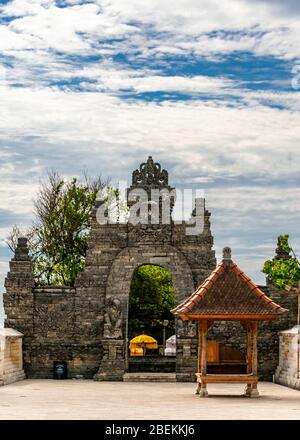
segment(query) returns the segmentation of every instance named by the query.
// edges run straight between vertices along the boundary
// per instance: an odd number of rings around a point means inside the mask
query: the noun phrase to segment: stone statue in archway
[[[109,339],[122,339],[122,316],[121,303],[119,299],[115,298],[109,298],[107,301],[105,317],[104,318],[104,332],[103,337]]]
[[[177,334],[179,338],[192,338],[196,337],[197,332],[196,323],[192,321],[184,321],[180,318],[178,318],[177,321]]]

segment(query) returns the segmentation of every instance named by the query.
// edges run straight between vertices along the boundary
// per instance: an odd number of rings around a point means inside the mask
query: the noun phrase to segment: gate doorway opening
[[[165,372],[163,373],[175,372],[176,358],[176,345],[174,345],[175,331],[175,320],[170,311],[175,305],[175,298],[171,275],[169,271],[161,266],[153,265],[143,265],[138,267],[135,271],[132,279],[129,299],[128,322],[128,371],[133,373],[140,372]],[[138,336],[141,343],[129,343]],[[170,343],[167,342],[170,338],[173,343],[173,350],[170,350]],[[155,342],[149,338],[154,338]]]

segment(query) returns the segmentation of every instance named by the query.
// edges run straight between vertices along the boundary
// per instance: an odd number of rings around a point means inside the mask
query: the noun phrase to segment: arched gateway
[[[10,271],[6,280],[6,292],[4,296],[5,311],[7,315],[5,325],[16,329],[24,334],[24,367],[28,377],[53,377],[53,365],[57,362],[66,362],[68,370],[68,377],[81,376],[98,380],[122,380],[127,368],[128,334],[128,307],[131,282],[134,272],[139,266],[149,264],[158,265],[168,269],[171,275],[177,304],[183,301],[210,273],[216,266],[215,254],[212,249],[213,239],[210,229],[209,212],[204,209],[204,227],[195,235],[186,233],[187,223],[174,223],[171,216],[176,195],[168,183],[168,173],[150,158],[132,173],[132,185],[127,191],[128,207],[134,207],[135,196],[143,190],[147,200],[140,204],[134,213],[141,221],[131,218],[128,223],[114,224],[99,222],[98,214],[102,206],[100,201],[93,211],[91,232],[85,270],[77,278],[75,288],[59,287],[35,287],[31,271],[31,265],[25,240],[21,239],[14,258],[10,264]],[[177,347],[176,364],[176,376],[178,381],[194,380],[197,358],[197,333],[195,324],[191,323],[186,324],[178,318],[176,322]],[[145,224],[145,219],[154,218],[154,213],[158,214],[154,224]],[[157,203],[153,203],[153,191],[160,194]],[[169,205],[164,205],[167,195],[171,193]],[[194,211],[192,218],[197,219]],[[167,212],[161,208],[167,206]]]
[[[209,213],[205,210],[205,222],[203,230],[197,235],[186,235],[186,224],[174,224],[171,217],[175,197],[171,197],[166,214],[162,212],[162,198],[171,193],[173,189],[168,184],[168,173],[149,157],[146,163],[141,164],[139,170],[134,170],[132,178],[132,185],[127,191],[128,206],[132,206],[132,201],[135,195],[142,189],[147,196],[147,208],[141,206],[138,212],[139,219],[146,218],[147,224],[132,222],[131,215],[127,225],[115,225],[95,226],[93,234],[97,235],[101,229],[104,237],[104,231],[114,231],[115,237],[123,236],[124,244],[111,263],[106,285],[105,300],[104,332],[102,341],[104,352],[99,370],[95,376],[96,380],[121,380],[128,367],[127,362],[128,340],[128,308],[131,283],[134,272],[139,266],[152,264],[163,267],[169,271],[171,275],[175,294],[175,302],[178,304],[184,300],[215,266],[215,256],[212,250],[213,239],[210,232]],[[177,344],[176,367],[176,374],[177,380],[194,380],[194,374],[196,362],[197,333],[195,324],[187,325],[177,318],[176,324]],[[156,224],[151,224],[150,218],[153,211],[153,189],[159,191],[162,196],[158,202],[157,219]],[[115,318],[111,316],[114,310]],[[97,246],[99,252],[99,242]]]

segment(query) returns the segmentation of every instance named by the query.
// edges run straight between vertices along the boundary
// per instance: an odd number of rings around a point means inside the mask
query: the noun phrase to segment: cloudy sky
[[[83,170],[89,170],[90,174],[130,180],[130,172],[150,154],[168,170],[172,185],[205,189],[207,207],[212,213],[212,226],[218,258],[223,245],[232,245],[234,259],[257,283],[265,280],[260,271],[264,260],[273,256],[276,238],[280,233],[289,233],[295,250],[300,253],[299,205],[300,111],[300,4],[298,0],[175,0],[102,0],[86,1],[22,0],[0,1],[0,288],[1,292],[10,254],[5,245],[5,238],[13,223],[29,224],[32,219],[32,200],[40,182],[48,169],[56,169],[67,177],[81,174]]]

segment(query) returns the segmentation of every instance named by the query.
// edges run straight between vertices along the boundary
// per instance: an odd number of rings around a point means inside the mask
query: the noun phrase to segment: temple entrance
[[[191,270],[183,254],[174,247],[169,245],[145,245],[141,244],[138,246],[126,247],[114,260],[107,282],[104,323],[104,329],[102,342],[103,350],[103,357],[98,371],[95,377],[96,380],[127,380],[129,372],[129,357],[128,313],[132,281],[138,268],[147,265],[165,268],[171,276],[175,299],[175,304],[180,304],[186,296],[186,291],[191,292],[194,288],[194,284]],[[187,381],[194,380],[197,358],[197,338],[196,323],[185,323],[180,319],[176,318],[176,342],[175,373],[164,373],[168,375],[172,374],[179,381]]]
[[[131,284],[129,300],[128,321],[128,371],[136,373],[141,372],[150,372],[154,373],[161,372],[166,373],[175,372],[176,362],[176,351],[175,320],[170,311],[175,305],[175,297],[171,274],[167,269],[157,265],[141,265],[134,272]]]

